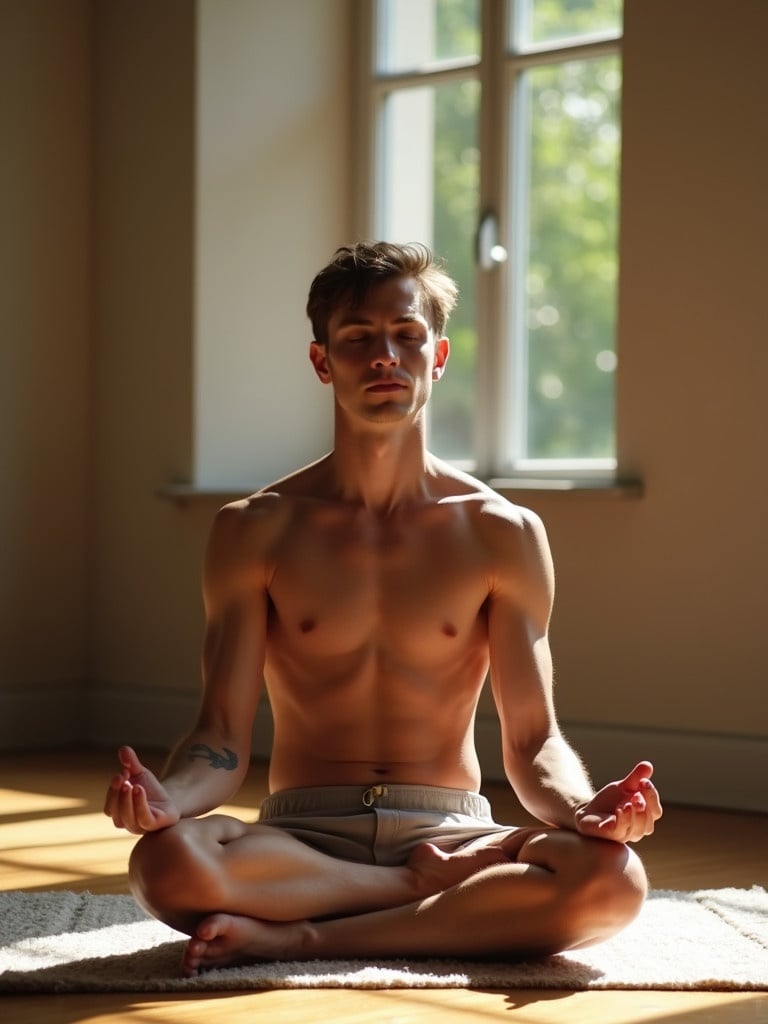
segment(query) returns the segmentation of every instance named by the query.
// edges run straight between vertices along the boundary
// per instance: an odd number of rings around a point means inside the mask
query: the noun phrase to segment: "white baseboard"
[[[666,802],[768,813],[768,738],[672,731],[659,728],[563,722],[563,730],[584,761],[596,787],[623,775],[639,760],[651,760],[655,767],[655,778]],[[193,724],[198,704],[197,694],[191,692],[129,688],[111,689],[75,683],[33,686],[0,692],[0,750],[52,748],[78,744],[110,749],[127,742],[141,749],[167,750]],[[491,781],[504,779],[499,725],[493,713],[477,716],[476,739],[484,779]],[[266,760],[271,752],[272,726],[268,702],[262,701],[253,730],[253,754]]]

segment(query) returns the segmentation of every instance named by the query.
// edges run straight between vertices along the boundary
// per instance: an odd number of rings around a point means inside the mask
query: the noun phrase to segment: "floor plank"
[[[661,992],[624,993],[512,992],[469,992],[461,990],[421,990],[353,991],[308,990],[293,992],[258,992],[246,994],[214,994],[192,998],[173,996],[140,999],[122,996],[73,996],[3,997],[1,1009],[8,1024],[114,1024],[130,1020],[136,1024],[253,1024],[254,1019],[270,1024],[306,1024],[316,1020],[345,1024],[468,1024],[472,1022],[519,1024],[690,1024],[765,1024],[768,1014],[765,996],[744,994]]]
[[[2,998],[2,1017],[11,1024],[115,1024],[126,1020],[142,1024],[184,1024],[193,1022],[243,1024],[256,1018],[290,1024],[324,1018],[336,1024],[421,1024],[429,1020],[447,1024],[457,1021],[505,1021],[515,1024],[640,1024],[653,1021],[675,1024],[768,1024],[768,996],[762,994],[634,991],[593,992],[422,990],[283,990],[272,992],[218,993],[202,996],[70,995]],[[128,892],[125,865],[134,839],[115,831],[102,813],[104,792],[115,762],[109,754],[71,753],[0,754],[0,889]],[[760,884],[768,887],[768,816],[673,807],[668,808],[655,836],[641,846],[654,887],[684,889]],[[267,791],[264,766],[255,764],[231,811],[251,818]],[[524,822],[524,816],[506,786],[486,787],[498,820]]]

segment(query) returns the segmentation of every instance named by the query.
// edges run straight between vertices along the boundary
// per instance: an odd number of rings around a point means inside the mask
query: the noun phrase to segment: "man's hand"
[[[131,747],[120,747],[118,754],[123,770],[111,780],[107,793],[104,810],[105,814],[113,820],[115,826],[139,835],[165,828],[179,821],[180,814],[166,790],[153,774],[144,767]]]
[[[603,788],[586,804],[576,811],[576,828],[581,834],[621,842],[636,842],[653,832],[655,822],[663,814],[658,792],[651,781],[653,766],[648,762],[640,762],[624,779],[609,784]]]

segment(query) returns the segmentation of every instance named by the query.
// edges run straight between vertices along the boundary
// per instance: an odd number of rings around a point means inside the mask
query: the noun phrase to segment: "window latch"
[[[480,267],[484,270],[490,270],[495,266],[505,262],[508,256],[506,248],[499,241],[499,229],[497,216],[492,212],[487,212],[482,217],[479,224],[477,235],[477,257]]]

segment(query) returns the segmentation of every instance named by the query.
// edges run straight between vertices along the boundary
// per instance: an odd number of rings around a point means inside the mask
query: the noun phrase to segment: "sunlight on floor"
[[[0,788],[0,822],[2,817],[13,813],[12,808],[16,807],[23,808],[23,813],[27,814],[81,807],[87,806],[87,801],[83,799],[42,793]]]
[[[183,1001],[176,999],[139,1001],[129,997],[121,1007],[122,1014],[136,1024],[197,1023],[202,1020],[229,1021],[280,1020],[282,1024],[302,1024],[313,1019],[356,1020],[371,1024],[467,1024],[473,1022],[507,1021],[511,1024],[552,1024],[566,1021],[570,1024],[696,1024],[764,1024],[768,1019],[767,997],[740,993],[633,992],[630,999],[627,994],[573,993],[548,991],[512,992],[466,992],[461,990],[383,991],[291,990],[289,1003],[282,992],[265,992],[198,998]],[[80,1024],[115,1024],[115,1006],[106,1013],[96,1012],[79,1017]],[[617,995],[614,1011],[606,1013],[604,1003]]]
[[[4,789],[0,794],[0,890],[51,888],[98,889],[102,891],[126,891],[126,874],[129,854],[138,837],[115,829],[101,811],[71,813],[89,803],[81,799]],[[253,807],[230,805],[219,811],[250,820],[255,817]]]

